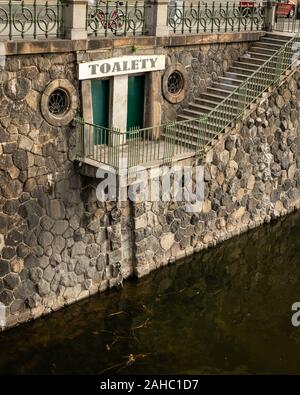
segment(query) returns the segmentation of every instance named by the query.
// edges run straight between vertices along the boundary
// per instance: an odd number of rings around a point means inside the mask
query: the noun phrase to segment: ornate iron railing
[[[264,7],[259,2],[225,2],[221,3],[217,2],[189,1],[182,1],[178,0],[169,4],[168,11],[168,25],[171,31],[176,34],[207,32],[247,31],[263,30],[265,25],[264,14]]]
[[[144,1],[122,1],[97,0],[87,6],[87,30],[89,35],[102,36],[114,35],[115,36],[140,35],[144,34],[145,20],[145,5]]]
[[[291,8],[290,13],[286,15],[279,14],[279,12],[277,15],[277,10],[279,6],[279,4],[277,4],[275,12],[275,19],[274,23],[273,30],[283,32],[291,33],[295,33],[300,32],[300,4],[299,7],[295,6],[296,7]]]
[[[50,0],[43,3],[40,1],[22,1],[12,0],[6,1],[0,0],[0,37],[17,38],[37,38],[60,37],[64,35],[64,23],[63,8],[66,6],[63,1],[55,0]]]
[[[77,134],[77,155],[79,160],[90,159],[109,165],[119,170],[125,167],[132,169],[140,165],[145,166],[156,164],[170,163],[174,158],[178,159],[187,156],[196,156],[200,157],[205,153],[205,148],[234,121],[242,116],[247,108],[265,91],[273,84],[277,83],[285,72],[295,63],[299,61],[299,49],[300,38],[298,33],[277,51],[238,87],[228,96],[223,99],[211,112],[201,118],[175,122],[143,129],[131,130],[125,133],[112,129],[108,129],[86,123],[82,120],[76,120]]]

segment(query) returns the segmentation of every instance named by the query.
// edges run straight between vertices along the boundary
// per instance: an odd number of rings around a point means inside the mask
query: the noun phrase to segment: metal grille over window
[[[182,76],[179,72],[175,71],[169,76],[168,81],[168,89],[169,93],[173,94],[177,94],[182,90],[183,86],[183,80]]]
[[[49,112],[54,115],[61,115],[65,113],[68,110],[69,106],[69,99],[68,95],[65,91],[61,89],[56,90],[50,94],[48,102]]]

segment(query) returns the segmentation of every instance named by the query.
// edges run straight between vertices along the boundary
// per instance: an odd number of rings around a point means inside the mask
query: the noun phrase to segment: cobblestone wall
[[[182,203],[152,203],[140,204],[135,214],[136,272],[138,276],[143,276],[160,266],[168,264],[206,248],[211,247],[222,241],[269,221],[273,218],[284,215],[300,206],[300,112],[299,108],[300,92],[300,72],[298,71],[268,97],[261,100],[254,111],[222,137],[207,154],[204,160],[205,199],[200,213],[190,213],[186,211],[186,205]]]
[[[113,204],[97,204],[95,191],[97,185],[94,179],[81,176],[78,169],[74,164],[75,154],[75,131],[69,127],[55,127],[48,124],[41,114],[41,95],[50,81],[59,78],[66,79],[78,89],[74,59],[73,55],[67,55],[27,56],[16,58],[8,58],[5,70],[0,71],[1,86],[0,113],[0,275],[0,300],[7,308],[7,324],[10,326],[47,313],[113,285],[120,281],[118,263],[122,263],[122,274],[124,278],[131,274],[130,250],[126,247],[131,239],[128,204],[118,207]]]
[[[183,108],[187,107],[189,102],[200,96],[210,85],[227,71],[234,61],[238,60],[238,58],[246,52],[249,46],[249,42],[243,42],[239,43],[198,45],[192,46],[174,47],[168,48],[166,60],[167,67],[178,63],[184,66],[187,74],[187,89],[185,97],[183,101],[177,104],[172,104],[162,98],[162,104],[163,123],[172,120],[176,119],[177,114],[182,111]]]
[[[0,302],[6,306],[7,324],[11,326],[53,311],[77,300],[116,285],[132,274],[143,276],[156,268],[208,247],[287,212],[299,206],[300,174],[299,98],[300,76],[298,72],[257,106],[256,110],[221,139],[205,157],[205,201],[201,213],[187,214],[184,204],[166,203],[135,204],[128,202],[121,204],[98,202],[96,198],[97,179],[82,176],[75,162],[75,136],[72,127],[54,127],[48,124],[42,116],[40,107],[41,95],[52,78],[65,78],[78,90],[73,54],[9,58],[5,70],[0,71],[0,189]]]

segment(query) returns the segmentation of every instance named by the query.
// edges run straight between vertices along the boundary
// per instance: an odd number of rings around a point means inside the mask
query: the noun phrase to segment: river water
[[[280,220],[223,243],[215,248],[204,251],[188,260],[163,268],[139,281],[126,281],[123,290],[114,290],[98,295],[45,317],[0,334],[0,373],[15,374],[87,374],[108,373],[137,374],[296,374],[300,374],[300,327],[291,326],[291,305],[300,300],[300,211]]]

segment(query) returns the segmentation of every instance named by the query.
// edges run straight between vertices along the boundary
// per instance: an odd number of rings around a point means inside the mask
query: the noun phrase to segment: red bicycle
[[[114,6],[112,10],[111,7],[107,1],[98,0],[95,6],[95,9],[91,12],[90,17],[90,21],[93,22],[98,27],[97,31],[101,25],[106,32],[109,28],[114,33],[123,28],[125,21],[125,16],[124,12],[120,7],[125,4],[120,1],[116,1]]]

